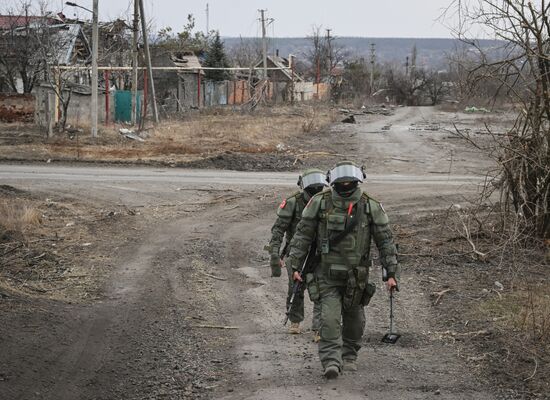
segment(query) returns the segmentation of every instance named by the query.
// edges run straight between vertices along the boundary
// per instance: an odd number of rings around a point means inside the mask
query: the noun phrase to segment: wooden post
[[[144,45],[145,55],[151,88],[151,92],[153,104],[153,115],[155,123],[159,124],[159,117],[156,99],[155,89],[151,59],[149,48],[147,27],[144,7],[143,0],[139,0],[139,4],[141,21],[142,33]]]
[[[132,126],[136,124],[139,115],[139,111],[137,108],[138,77],[138,45],[139,23],[139,7],[138,0],[134,0],[134,9],[133,24],[132,28],[133,32],[132,41],[132,105],[131,103],[132,111],[131,118]]]
[[[241,85],[241,104],[245,103],[245,87],[244,83],[242,84]]]
[[[110,90],[109,71],[107,70],[104,71],[105,89],[105,126],[109,125],[110,107]]]
[[[148,76],[146,71],[144,71],[143,78],[144,83],[143,92],[143,112],[142,121],[141,125],[144,126],[145,119],[147,114],[147,110],[148,86]]]
[[[52,92],[48,90],[46,93],[46,115],[48,127],[48,137],[53,137],[53,127],[55,122],[56,108],[56,102],[57,96]]]
[[[198,84],[197,91],[198,89],[197,100],[197,107],[200,108],[201,104],[201,77],[200,70],[198,71],[197,80]]]
[[[62,96],[61,89],[62,91],[61,84],[61,72],[58,68],[55,73],[55,82],[57,93],[57,94],[55,98],[55,109],[54,116],[55,114],[54,121],[55,123],[59,122],[61,114],[60,96],[61,97]]]
[[[291,98],[291,102],[292,106],[294,104],[295,84],[295,79],[294,64],[294,60],[293,55],[290,55],[289,58],[290,65],[291,67],[291,94],[290,92]]]
[[[316,92],[317,100],[319,100],[319,92],[320,74],[320,64],[319,55],[317,58],[317,63],[316,80],[316,86],[317,84]]]

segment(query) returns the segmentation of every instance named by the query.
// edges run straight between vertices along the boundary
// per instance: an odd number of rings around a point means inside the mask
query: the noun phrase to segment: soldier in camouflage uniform
[[[302,189],[284,200],[279,207],[277,211],[277,218],[271,230],[272,236],[269,245],[265,247],[270,253],[270,264],[272,272],[272,276],[277,277],[281,276],[281,267],[284,266],[284,259],[288,254],[289,248],[289,244],[294,234],[299,221],[300,221],[303,209],[312,196],[321,191],[327,184],[325,173],[320,170],[315,169],[311,169],[303,172],[298,181],[298,186]],[[289,315],[291,323],[288,333],[297,334],[301,332],[300,325],[304,318],[304,291],[302,290],[294,300],[292,309]],[[312,329],[315,334],[314,341],[318,337],[320,310],[318,306],[314,304]],[[290,299],[292,295],[294,281],[292,278],[292,268],[287,268],[289,281],[288,286],[288,293],[286,303],[288,309]],[[281,244],[286,233],[286,244],[281,253]]]
[[[380,254],[380,259],[385,272],[387,289],[392,290],[396,288],[397,254],[387,216],[381,204],[362,191],[358,185],[365,177],[363,169],[348,161],[337,164],[328,174],[331,189],[327,189],[313,197],[306,206],[291,243],[289,263],[293,270],[293,278],[297,280],[305,280],[311,300],[321,304],[321,318],[319,354],[326,378],[335,379],[343,369],[350,371],[357,371],[356,359],[360,347],[365,324],[364,306],[368,304],[376,288],[368,279],[369,272],[371,239],[375,242]],[[316,269],[302,277],[299,272],[302,261],[308,252],[314,237],[317,242],[317,253],[320,258],[320,262]]]

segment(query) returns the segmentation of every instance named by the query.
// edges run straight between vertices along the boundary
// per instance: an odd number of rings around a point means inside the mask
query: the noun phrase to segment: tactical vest
[[[368,268],[371,238],[370,226],[371,220],[369,200],[368,196],[363,193],[360,199],[355,204],[352,209],[343,209],[334,205],[331,192],[327,191],[323,196],[320,206],[317,236],[317,250],[321,257],[321,269],[320,273],[330,280],[335,281],[345,281],[348,277],[348,271],[361,266]],[[337,243],[333,244],[334,239],[342,235],[354,218],[359,218],[354,227]]]

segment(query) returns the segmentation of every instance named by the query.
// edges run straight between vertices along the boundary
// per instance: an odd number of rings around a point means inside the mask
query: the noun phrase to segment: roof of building
[[[8,30],[28,26],[39,25],[37,24],[44,25],[42,24],[52,25],[61,22],[61,19],[56,18],[48,16],[10,15],[0,15],[0,30]]]
[[[276,68],[280,68],[280,71],[290,80],[299,81],[304,80],[298,75],[295,72],[293,73],[288,59],[279,56],[269,55],[267,57],[268,63],[271,62]],[[255,67],[257,68],[262,67],[264,61],[260,60]]]
[[[58,25],[54,25],[49,28],[56,29],[51,35],[51,42],[57,45],[56,51],[57,63],[60,65],[71,65],[73,56],[78,49],[76,47],[79,37],[86,53],[90,55],[90,46],[87,39],[82,30],[81,26],[77,24],[62,24]]]
[[[191,70],[185,71],[181,71],[179,72],[199,73],[204,74],[204,71],[200,69],[202,66],[198,57],[192,52],[183,52],[179,53],[172,53],[170,57],[175,66],[179,67],[192,68],[196,68]]]

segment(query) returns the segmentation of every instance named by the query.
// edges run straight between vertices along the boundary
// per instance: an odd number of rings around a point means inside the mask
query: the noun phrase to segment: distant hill
[[[465,45],[457,39],[417,38],[379,38],[357,37],[337,37],[334,43],[345,48],[349,54],[347,58],[361,58],[370,59],[371,42],[375,44],[377,62],[386,63],[405,64],[406,57],[410,56],[413,45],[417,46],[417,65],[437,69],[447,68],[447,55],[456,49]],[[304,56],[312,43],[306,38],[271,38],[269,42],[269,53],[273,54],[277,48],[281,56],[285,57],[289,54],[293,54],[300,58]],[[223,39],[228,49],[238,45],[241,40],[249,42],[257,42],[259,38],[245,38],[225,37]],[[479,40],[480,46],[485,49],[496,48],[502,45],[502,41],[492,40]]]

